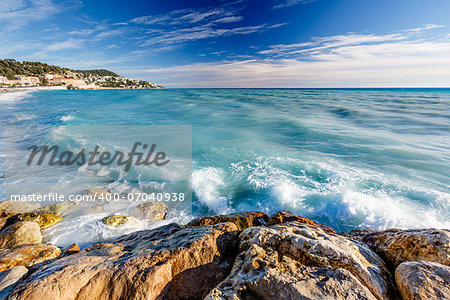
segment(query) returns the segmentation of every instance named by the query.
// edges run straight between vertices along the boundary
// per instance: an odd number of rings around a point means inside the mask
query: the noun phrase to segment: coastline
[[[29,234],[28,241],[39,236],[39,229],[54,225],[62,219],[51,212],[61,211],[62,205],[45,211],[47,212],[23,213],[9,217],[0,233],[1,250],[0,275],[0,287],[8,279],[8,287],[0,292],[1,296],[8,299],[120,299],[124,297],[138,299],[299,299],[305,297],[312,299],[325,298],[336,299],[443,299],[449,295],[449,287],[443,283],[450,274],[450,230],[442,229],[382,230],[357,230],[339,234],[332,228],[286,211],[280,211],[270,216],[254,211],[198,218],[184,225],[172,223],[149,230],[139,231],[95,244],[81,251],[75,240],[73,245],[62,249],[53,245],[27,242],[17,245],[11,245],[11,239],[4,243],[6,237],[16,237],[13,242],[24,241],[24,235]],[[116,217],[108,222],[109,226],[121,226],[123,219]]]
[[[41,87],[1,87],[0,89],[0,93],[10,93],[19,92],[30,91],[49,90],[67,90],[67,87],[63,86],[43,86]]]
[[[37,87],[0,87],[0,93],[9,93],[33,91],[52,90],[70,90],[65,86],[41,86]],[[143,90],[160,89],[164,89],[163,87],[149,88],[139,88],[133,89],[105,87],[88,87],[86,88],[79,88],[76,90]]]

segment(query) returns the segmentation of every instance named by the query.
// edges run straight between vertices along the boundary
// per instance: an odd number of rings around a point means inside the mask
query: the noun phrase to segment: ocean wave
[[[234,210],[228,206],[228,197],[224,194],[224,190],[227,186],[225,176],[225,172],[217,168],[209,167],[197,170],[192,173],[191,182],[191,188],[195,193],[200,202],[207,206],[211,210],[218,214],[222,214],[230,212]]]
[[[16,91],[18,92],[14,92],[0,93],[0,102],[15,102],[23,99],[30,95],[33,92],[31,91]]]

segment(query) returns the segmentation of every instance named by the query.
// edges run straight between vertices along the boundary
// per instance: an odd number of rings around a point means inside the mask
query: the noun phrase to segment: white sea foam
[[[220,192],[226,187],[226,183],[224,177],[224,172],[218,168],[208,167],[197,170],[192,173],[191,182],[191,187],[200,201],[207,206],[216,213],[221,214],[230,212],[231,208],[227,206],[228,198]]]
[[[73,115],[69,114],[69,115],[61,117],[60,120],[63,121],[69,121],[74,119]]]
[[[33,92],[31,91],[18,91],[16,92],[0,93],[0,103],[3,102],[15,102],[23,99],[30,95]]]
[[[364,225],[375,229],[398,228],[423,228],[427,227],[450,228],[450,222],[442,216],[435,210],[425,207],[419,203],[415,203],[403,197],[397,196],[391,196],[379,190],[375,195],[370,195],[354,191],[348,191],[344,193],[342,201],[348,205],[348,211],[350,215],[355,216],[359,215],[364,217]]]

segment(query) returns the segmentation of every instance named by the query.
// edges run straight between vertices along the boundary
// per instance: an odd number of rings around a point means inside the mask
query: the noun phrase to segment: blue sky
[[[182,1],[10,0],[3,0],[0,9],[0,57],[44,62],[77,69],[106,68],[128,77],[148,80],[170,87],[357,87],[398,86],[450,86],[450,0],[292,0]]]

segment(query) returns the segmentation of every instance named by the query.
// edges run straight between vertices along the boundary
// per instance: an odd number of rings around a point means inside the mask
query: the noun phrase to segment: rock
[[[394,299],[395,295],[392,279],[383,261],[373,252],[362,244],[349,240],[344,237],[326,232],[319,228],[296,222],[266,227],[255,227],[244,230],[240,235],[239,253],[230,275],[212,291],[208,295],[206,299]]]
[[[35,222],[26,221],[22,222],[15,223],[7,227],[0,231],[0,249],[6,248],[10,248],[23,245],[32,244],[38,244],[42,242],[42,237],[39,225]]]
[[[4,300],[9,294],[13,289],[18,281],[28,272],[27,268],[23,266],[16,266],[9,270],[4,272],[0,273],[0,300]]]
[[[40,204],[38,203],[29,202],[23,201],[18,201],[8,200],[10,201],[6,201],[0,202],[0,216],[4,217],[8,217],[15,214],[21,213],[25,213],[34,211],[40,208]]]
[[[6,223],[8,218],[7,217],[5,218],[0,218],[0,230],[3,228]]]
[[[20,283],[10,295],[9,299],[153,299],[201,299],[215,286],[227,276],[235,257],[237,241],[237,227],[230,222],[213,226],[205,226],[184,228],[176,224],[171,224],[154,229],[136,232],[105,243],[92,246],[76,254],[64,257],[42,267]]]
[[[62,256],[66,256],[74,254],[80,252],[80,249],[78,244],[76,243],[74,243],[63,249],[62,250]]]
[[[40,209],[39,208],[39,212],[55,214],[56,215],[62,215],[66,212],[72,208],[76,205],[76,202],[71,201],[67,201],[65,202],[60,202],[52,205],[46,206]]]
[[[87,194],[93,197],[95,197],[95,199],[106,200],[111,196],[110,192],[106,189],[88,189],[87,192]]]
[[[64,217],[56,216],[55,214],[49,213],[42,213],[32,212],[30,213],[23,213],[15,215],[9,218],[6,222],[5,226],[8,226],[15,223],[23,221],[32,221],[38,223],[41,229],[44,229],[52,226],[60,222],[63,218]]]
[[[57,246],[42,244],[38,244],[34,245],[27,245],[21,246],[11,249],[6,249],[0,250],[0,272],[7,270],[15,266],[31,266],[38,263],[42,262],[46,260],[54,258],[60,255],[60,250]]]
[[[166,205],[160,202],[146,202],[148,203],[143,203],[137,206],[137,209],[139,214],[143,219],[147,219],[153,221],[153,222],[165,219],[166,216],[168,212],[168,209]]]
[[[400,264],[395,271],[395,277],[402,299],[407,300],[418,300],[422,299],[426,300],[431,299],[450,299],[450,267],[436,263],[424,261],[420,261],[418,262],[405,262]]]
[[[366,235],[371,233],[375,233],[377,231],[370,229],[355,229],[349,232],[343,232],[339,234],[355,240],[359,242],[363,242],[362,240]]]
[[[135,225],[139,224],[139,220],[138,220],[135,218],[130,216],[118,215],[111,215],[113,216],[108,216],[103,218],[102,221],[105,224],[110,226],[115,227],[122,225],[126,223],[129,225]]]
[[[259,226],[267,224],[268,217],[265,213],[259,212],[241,212],[239,213],[235,213],[226,215],[212,216],[195,219],[188,223],[186,226],[191,226],[212,225],[226,222],[230,222],[235,224],[239,230],[243,230],[247,228],[255,226]]]
[[[280,211],[270,216],[268,223],[268,225],[273,225],[277,224],[290,222],[295,221],[297,222],[306,224],[323,229],[324,231],[332,233],[336,233],[336,231],[332,228],[326,225],[321,224],[317,223],[314,221],[304,217],[294,215],[294,214],[289,211]]]
[[[450,267],[450,230],[440,229],[394,230],[388,230],[367,234],[361,240],[377,253],[387,262],[393,271],[400,263],[408,261],[414,261],[425,260],[442,264]]]

